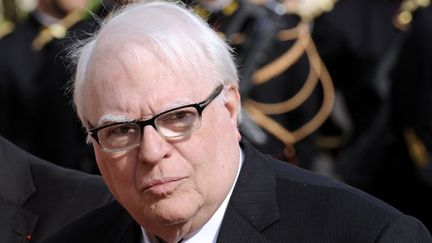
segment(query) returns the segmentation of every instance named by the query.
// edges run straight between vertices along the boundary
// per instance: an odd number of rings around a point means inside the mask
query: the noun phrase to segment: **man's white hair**
[[[125,6],[114,13],[103,22],[99,30],[93,37],[74,47],[71,56],[75,61],[77,67],[74,81],[71,88],[74,92],[74,101],[79,118],[84,123],[82,111],[83,103],[82,99],[83,85],[86,80],[88,71],[92,65],[92,56],[100,41],[100,37],[105,35],[118,40],[114,43],[119,43],[123,40],[137,40],[141,43],[149,44],[158,56],[162,58],[171,67],[180,73],[182,69],[186,67],[191,68],[198,73],[203,71],[201,65],[204,57],[210,63],[212,74],[216,81],[221,83],[238,85],[238,74],[232,54],[232,50],[219,35],[212,30],[205,21],[191,11],[181,2],[140,1]]]

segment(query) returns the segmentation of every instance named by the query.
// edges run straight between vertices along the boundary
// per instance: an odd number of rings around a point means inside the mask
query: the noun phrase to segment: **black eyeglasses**
[[[90,128],[87,132],[90,136],[94,138],[104,151],[109,152],[115,152],[124,151],[139,146],[142,140],[143,132],[145,126],[150,125],[164,138],[179,138],[190,134],[196,130],[201,126],[201,118],[203,110],[220,94],[223,89],[223,85],[219,85],[211,94],[208,98],[201,102],[182,106],[162,112],[147,120],[137,120],[122,122],[118,122],[94,128],[89,122]]]

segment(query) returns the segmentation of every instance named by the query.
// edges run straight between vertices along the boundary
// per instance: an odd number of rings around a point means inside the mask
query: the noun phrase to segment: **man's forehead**
[[[198,76],[204,72],[208,73],[212,67],[207,56],[191,55],[179,55],[168,50],[164,50],[147,40],[141,40],[132,38],[132,39],[122,41],[110,40],[106,40],[98,41],[92,55],[89,69],[106,69],[106,71],[115,70],[119,68],[127,69],[137,67],[141,68],[135,71],[142,71],[147,72],[147,69],[156,69],[160,66],[164,67],[159,71],[164,71],[164,73],[175,73],[176,76],[185,74]]]
[[[88,90],[94,90],[95,94],[88,93],[87,98],[95,116],[87,117],[98,126],[114,122],[123,122],[140,119],[147,119],[159,113],[180,106],[200,102],[207,97],[215,85],[204,80],[197,80],[191,79],[185,80],[179,77],[170,76],[172,77],[164,77],[159,80],[152,80],[153,82],[144,82],[142,85],[136,84],[131,85],[132,81],[138,83],[142,80],[128,81],[117,81],[125,83],[121,85],[109,81],[110,84],[101,86],[96,83]]]
[[[98,115],[89,118],[99,125],[111,122],[119,122],[145,118],[165,110],[193,102],[198,102],[206,96],[214,83],[214,77],[210,71],[211,66],[203,59],[201,63],[201,69],[197,70],[188,65],[168,60],[144,44],[136,41],[128,41],[120,45],[116,45],[110,48],[107,44],[102,48],[96,48],[88,71],[87,84],[84,90],[87,101],[94,99],[86,104],[92,104],[92,108],[97,110]]]
[[[106,92],[105,88],[110,92],[137,91],[137,88],[141,88],[143,93],[154,92],[156,88],[158,92],[163,92],[167,86],[174,86],[178,89],[188,89],[200,86],[207,86],[213,83],[215,78],[212,71],[211,66],[206,60],[202,60],[199,70],[184,63],[159,56],[153,51],[134,43],[131,45],[127,45],[112,51],[95,53],[95,57],[93,61],[89,66],[89,74],[87,78],[95,92]]]
[[[99,62],[104,60],[108,60],[113,61],[119,60],[123,62],[128,61],[132,62],[140,60],[145,58],[150,59],[156,59],[156,52],[153,47],[144,41],[138,41],[131,39],[117,39],[113,37],[115,39],[110,39],[107,37],[97,41],[92,55],[92,62]]]

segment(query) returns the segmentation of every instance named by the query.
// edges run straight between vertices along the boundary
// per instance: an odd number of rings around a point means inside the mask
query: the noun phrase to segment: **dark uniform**
[[[371,184],[377,170],[376,166],[381,160],[383,155],[382,150],[386,143],[382,114],[382,110],[388,95],[381,88],[385,81],[378,77],[379,68],[393,43],[397,40],[401,32],[393,24],[393,18],[399,6],[398,1],[366,0],[342,0],[337,2],[333,10],[317,18],[314,23],[313,37],[319,52],[328,69],[336,87],[343,96],[351,126],[346,135],[342,134],[342,138],[347,140],[338,147],[335,156],[335,163],[336,169],[346,182],[364,189]],[[341,135],[339,129],[334,129],[333,123],[327,123],[320,132],[327,135]]]
[[[54,38],[36,48],[32,44],[35,39],[45,27],[37,19],[32,13],[24,22],[18,25],[14,31],[0,40],[0,88],[1,92],[0,105],[0,133],[24,149],[40,157],[56,163],[62,166],[92,172],[96,172],[96,167],[89,146],[85,145],[85,134],[73,110],[70,94],[66,91],[67,84],[71,78],[72,70],[68,69],[65,59],[68,52],[67,48],[74,40],[84,37],[89,37],[84,33],[91,33],[97,26],[96,21],[83,20],[73,24],[65,38]]]
[[[380,177],[374,182],[373,193],[407,213],[418,217],[432,232],[432,213],[430,209],[432,201],[428,195],[432,194],[432,45],[432,5],[428,7],[420,9],[413,13],[413,19],[411,27],[407,32],[391,75],[390,103],[389,101],[390,118],[388,123],[391,131],[392,139],[389,145],[379,173]]]
[[[209,24],[223,35],[234,49],[239,71],[240,81],[240,91],[243,101],[251,100],[268,104],[273,104],[285,101],[294,96],[303,86],[308,74],[309,64],[305,55],[301,55],[293,64],[286,67],[281,72],[271,76],[262,82],[257,82],[255,75],[262,68],[269,65],[288,51],[295,43],[296,39],[289,39],[285,40],[278,35],[284,31],[294,29],[300,22],[299,17],[281,12],[277,12],[276,7],[283,7],[278,3],[269,1],[269,5],[256,5],[246,1],[239,1],[235,0],[220,11],[211,13],[203,11],[202,7],[198,9],[198,13],[208,17]],[[248,112],[244,112],[243,122],[240,126],[240,130],[244,136],[253,142],[261,151],[271,154],[275,157],[302,164],[306,168],[315,157],[315,148],[310,137],[293,145],[297,151],[295,157],[285,151],[287,144],[266,129],[267,126],[258,125],[250,118]],[[278,114],[266,116],[288,131],[294,131],[313,117],[317,111],[320,103],[318,88],[313,95],[297,108]]]
[[[392,42],[399,36],[400,32],[392,23],[394,15],[399,5],[398,1],[370,0],[339,0],[333,10],[317,18],[314,23],[313,37],[323,60],[328,68],[336,87],[342,94],[346,102],[349,117],[352,122],[352,130],[351,141],[355,142],[365,131],[369,129],[375,118],[383,101],[375,79],[377,68],[383,57],[387,53]]]
[[[424,179],[431,177],[428,155],[432,147],[430,140],[431,132],[432,97],[430,71],[431,60],[430,47],[431,16],[430,8],[417,11],[414,16],[413,29],[405,33],[394,21],[403,1],[357,0],[344,0],[337,3],[333,11],[317,19],[315,23],[314,36],[319,50],[331,73],[336,86],[344,95],[353,125],[353,132],[350,142],[337,154],[335,164],[337,172],[341,175],[343,180],[380,198],[407,213],[419,218],[431,229],[430,201],[426,195],[432,193],[431,188]],[[419,154],[425,155],[417,163],[415,157],[420,158]],[[393,69],[393,75],[389,76]]]

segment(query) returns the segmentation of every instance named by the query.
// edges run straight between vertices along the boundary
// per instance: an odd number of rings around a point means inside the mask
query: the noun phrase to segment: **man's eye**
[[[184,111],[179,111],[171,114],[164,120],[171,121],[177,121],[186,120],[192,118],[193,118],[194,115],[193,112],[182,110]]]
[[[195,108],[191,107],[187,107],[180,110],[177,110],[163,115],[163,116],[159,117],[157,121],[156,120],[157,125],[161,128],[166,129],[173,131],[177,131],[186,130],[190,128],[192,126],[199,116]]]
[[[136,133],[136,127],[131,124],[124,124],[122,125],[114,126],[112,127],[108,127],[105,132],[106,136],[107,137],[116,138]]]
[[[122,126],[118,127],[112,131],[112,133],[117,134],[123,134],[131,132],[134,130],[132,127],[128,126]]]
[[[186,124],[193,123],[197,116],[198,116],[196,110],[193,108],[185,108],[185,109],[174,111],[166,114],[159,118],[157,122],[162,125],[167,126],[175,124],[177,125],[182,124]]]

